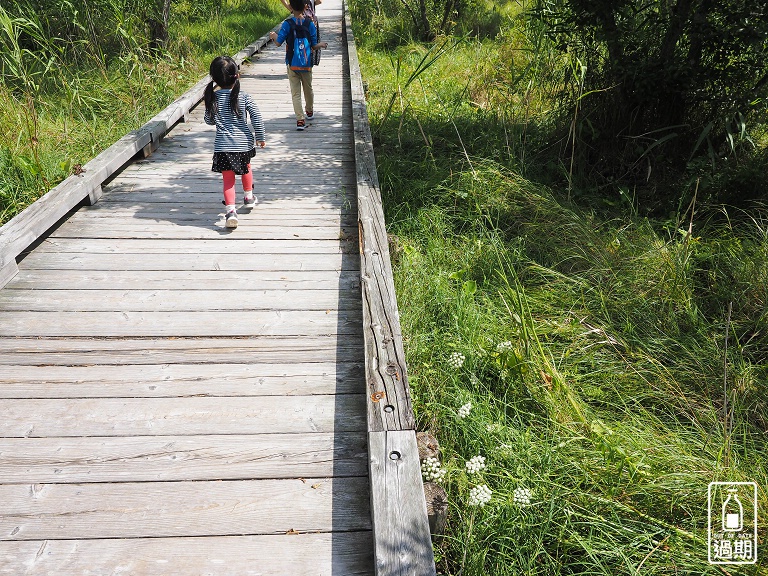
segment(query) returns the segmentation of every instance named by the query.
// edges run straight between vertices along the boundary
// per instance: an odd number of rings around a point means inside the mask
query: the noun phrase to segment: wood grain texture
[[[0,262],[0,289],[13,279],[15,277],[19,270],[14,256],[13,258],[9,258],[6,262]]]
[[[3,418],[0,422],[0,437],[129,436],[293,433],[364,430],[363,397],[358,394],[341,395],[234,397],[134,398],[96,398],[68,399],[67,403],[56,399],[3,399]]]
[[[0,438],[0,483],[24,484],[167,481],[269,479],[306,477],[367,476],[367,440],[365,431],[250,435],[219,435],[128,437]]]
[[[341,477],[337,478],[306,478],[267,480],[171,482],[65,484],[0,484],[0,499],[4,504],[4,512],[0,519],[0,540],[21,540],[164,537],[175,536],[212,536],[266,534],[284,534],[289,531],[308,532],[350,531],[371,529],[368,512],[368,480],[363,477]]]
[[[436,574],[425,500],[423,490],[417,444],[414,431],[369,431],[369,446],[371,493],[371,512],[373,517],[374,549],[376,564],[376,575],[381,576],[397,575],[428,576]]]
[[[84,294],[82,290],[53,290],[37,291],[6,289],[0,293],[0,308],[7,311],[56,311],[64,309],[72,311],[225,311],[231,309],[231,304],[221,296],[221,292],[212,290],[134,290],[128,291],[100,290],[95,288]],[[334,290],[245,290],[241,292],[241,310],[324,310],[358,310],[361,301],[354,296],[341,296]]]
[[[0,339],[0,365],[20,367],[14,377],[22,379],[27,372],[26,366],[38,366],[44,370],[56,371],[55,366],[72,367],[187,364],[198,366],[218,364],[283,365],[282,370],[289,370],[291,365],[297,365],[296,373],[308,373],[314,364],[327,364],[333,362],[340,366],[353,362],[362,370],[362,347],[353,339],[340,338],[336,333],[313,337],[305,337],[201,338],[129,339],[68,338],[42,338],[36,337]],[[5,367],[0,373],[0,377],[10,369]]]
[[[208,576],[212,575],[241,576],[275,576],[298,575],[325,576],[370,576],[372,561],[371,531],[354,532],[292,533],[280,535],[211,537],[65,540],[37,540],[10,542],[0,542],[0,574],[10,576],[103,576],[124,574],[134,576]]]
[[[366,374],[369,398],[368,407],[370,431],[415,429],[415,421],[412,410],[403,345],[388,246],[387,235],[362,82],[348,11],[345,17],[345,29],[349,60],[352,112],[354,124],[359,228],[364,336],[366,355]]]
[[[263,254],[246,252],[240,253],[211,253],[205,254],[189,253],[156,253],[150,258],[141,253],[88,254],[72,253],[32,253],[25,260],[25,267],[38,269],[89,270],[117,270],[194,271],[198,270],[221,271],[300,271],[323,270],[334,271],[343,269],[350,270],[359,270],[357,259],[350,258],[341,253],[333,254]]]
[[[4,366],[0,374],[0,398],[61,398],[154,398],[278,396],[306,396],[336,394],[364,394],[362,362],[329,362],[276,364],[270,357],[262,363],[242,364],[227,364],[222,361],[205,364],[132,364],[120,361],[113,364],[85,364],[77,366],[27,365],[19,363]],[[80,363],[89,361],[82,358],[74,358]],[[91,356],[91,362],[98,359]]]
[[[231,291],[254,289],[322,289],[359,290],[360,276],[358,270],[316,271],[290,271],[280,270],[274,271],[220,270],[174,271],[146,270],[138,271],[113,270],[109,271],[79,270],[37,270],[25,266],[8,285],[15,289],[27,288],[31,290],[62,289],[93,289],[118,290],[134,288],[143,289],[219,289],[224,286]]]
[[[61,311],[53,312],[4,311],[0,317],[0,337],[26,337],[31,335],[48,336],[149,337],[175,336],[184,337],[227,336],[275,336],[318,335],[336,333],[352,336],[360,336],[361,314],[360,310],[318,311],[272,310],[268,311],[254,310],[239,311],[230,310],[214,312],[162,312],[158,311],[118,312]]]

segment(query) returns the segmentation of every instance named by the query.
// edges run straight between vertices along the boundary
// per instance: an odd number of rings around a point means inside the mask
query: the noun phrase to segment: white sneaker
[[[244,197],[244,207],[247,208],[251,208],[257,204],[257,198],[252,194]]]
[[[226,221],[225,226],[228,228],[235,229],[238,225],[238,219],[236,211],[232,210],[226,214]]]

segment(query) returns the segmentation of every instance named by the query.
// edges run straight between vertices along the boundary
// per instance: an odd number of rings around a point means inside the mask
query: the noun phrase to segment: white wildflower
[[[470,377],[470,383],[473,387],[477,387],[477,386],[479,383],[480,382],[478,377],[474,374],[473,373]]]
[[[445,475],[447,471],[443,468],[442,468],[438,459],[433,457],[428,457],[422,462],[421,467],[422,475],[425,481],[432,481],[436,482],[441,480]]]
[[[461,368],[465,361],[465,357],[462,353],[458,352],[453,352],[450,356],[448,360],[449,365],[455,369]]]
[[[500,342],[496,347],[497,351],[502,353],[511,350],[513,346],[511,341],[503,341],[505,342]]]
[[[486,467],[485,461],[485,457],[479,455],[475,456],[465,463],[468,474],[473,474],[477,473]]]
[[[532,496],[532,492],[530,489],[523,487],[517,487],[513,492],[513,502],[519,506],[523,507],[530,505]]]
[[[488,486],[486,484],[475,486],[470,489],[468,504],[471,506],[477,506],[482,507],[490,501],[492,492]]]
[[[472,408],[472,406],[471,402],[468,402],[460,407],[458,411],[458,416],[463,419],[467,417],[470,413]]]

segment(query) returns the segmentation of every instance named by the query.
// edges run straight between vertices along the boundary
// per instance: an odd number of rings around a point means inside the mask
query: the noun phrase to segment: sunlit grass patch
[[[364,51],[362,55],[393,262],[410,379],[419,426],[439,438],[441,481],[449,496],[448,534],[435,542],[440,574],[482,575],[555,574],[717,574],[720,570],[707,564],[707,483],[716,480],[749,480],[768,486],[766,432],[768,356],[765,209],[746,214],[724,208],[730,219],[695,220],[694,234],[681,233],[673,226],[614,211],[612,215],[568,202],[567,193],[536,181],[537,123],[546,122],[547,85],[495,107],[482,104],[463,83],[447,84],[446,77],[467,79],[479,70],[468,46],[459,43],[408,83],[407,79],[430,52],[429,47],[405,47],[391,55]],[[732,413],[724,416],[724,381]],[[686,214],[679,214],[679,229],[687,228]],[[488,78],[486,67],[476,82]],[[768,502],[763,488],[760,507]]]

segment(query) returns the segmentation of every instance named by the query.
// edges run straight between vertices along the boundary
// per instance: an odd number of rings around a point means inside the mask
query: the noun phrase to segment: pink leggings
[[[225,204],[229,206],[235,205],[236,200],[235,187],[235,172],[230,170],[222,171],[223,181],[223,191]],[[253,174],[250,168],[250,164],[247,165],[248,171],[240,177],[244,193],[253,189]]]

